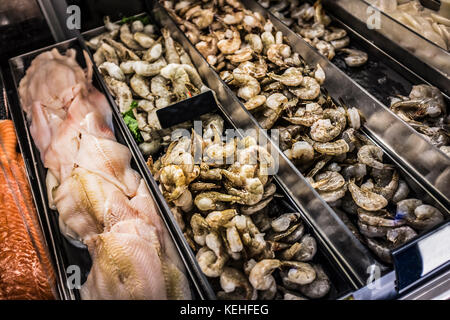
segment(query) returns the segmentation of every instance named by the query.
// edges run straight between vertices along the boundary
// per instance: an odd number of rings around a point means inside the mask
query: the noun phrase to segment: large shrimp
[[[358,161],[366,165],[377,169],[385,169],[391,167],[387,165],[386,165],[381,162],[383,157],[383,150],[377,146],[373,145],[363,145],[358,151]]]
[[[254,78],[248,74],[243,72],[238,69],[233,70],[233,75],[234,79],[233,82],[237,84],[239,87],[237,95],[241,98],[247,101],[259,94],[261,90],[259,82]]]
[[[228,299],[232,298],[237,299],[237,298],[250,300],[253,297],[255,297],[256,291],[251,285],[248,280],[242,272],[234,268],[229,267],[225,267],[220,277],[220,284],[223,291],[218,293],[218,299]],[[243,293],[240,293],[238,289],[242,289]]]
[[[166,60],[169,64],[173,63],[178,64],[180,64],[180,58],[176,49],[174,40],[172,38],[170,34],[170,31],[165,28],[164,27],[161,31],[162,34],[164,39]]]
[[[293,87],[301,85],[303,81],[303,77],[302,70],[301,68],[289,67],[291,68],[286,69],[284,73],[281,75],[277,75],[273,73],[269,73],[268,76],[273,79],[287,86],[291,86]]]
[[[302,83],[299,87],[289,88],[289,91],[299,98],[305,100],[313,100],[317,98],[319,96],[320,92],[320,86],[316,79],[311,77],[303,77]]]
[[[242,42],[241,41],[240,35],[238,30],[234,28],[233,30],[232,28],[232,35],[230,39],[224,39],[220,40],[217,44],[218,49],[224,54],[232,54],[236,52],[240,47]]]
[[[387,206],[388,202],[384,197],[371,191],[366,189],[360,188],[354,183],[354,180],[351,180],[348,185],[350,191],[353,199],[358,206],[368,211],[377,211],[382,209]]]
[[[272,286],[275,281],[274,277],[272,275],[275,269],[281,267],[281,261],[274,259],[266,259],[257,263],[252,269],[250,273],[249,278],[250,282],[255,289],[260,290],[268,290]]]
[[[314,123],[311,127],[310,132],[311,137],[316,141],[321,142],[328,142],[332,140],[338,136],[346,126],[346,118],[344,114],[338,110],[334,109],[326,109],[323,113],[323,118]]]

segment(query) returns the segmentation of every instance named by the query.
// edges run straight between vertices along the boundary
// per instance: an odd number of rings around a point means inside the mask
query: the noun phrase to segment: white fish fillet
[[[88,243],[91,256],[93,260],[93,265],[87,280],[80,290],[82,299],[93,300],[103,299],[110,300],[140,300],[167,299],[163,269],[158,254],[157,248],[150,242],[135,234],[111,232],[107,232],[102,234],[94,236]]]
[[[81,139],[79,151],[75,161],[77,165],[101,176],[108,181],[114,184],[128,196],[131,197],[135,195],[140,181],[140,175],[130,167],[131,153],[127,147],[114,141],[107,139],[98,138],[92,135],[84,134]]]
[[[54,200],[57,209],[60,215],[59,218],[64,225],[66,225],[70,232],[69,237],[75,237],[83,241],[90,237],[103,232],[104,226],[104,217],[107,210],[107,200],[109,196],[115,192],[120,192],[116,187],[99,176],[81,168],[76,168],[72,173],[54,192]]]

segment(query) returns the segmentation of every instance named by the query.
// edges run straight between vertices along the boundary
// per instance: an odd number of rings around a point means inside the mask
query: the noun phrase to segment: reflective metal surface
[[[414,69],[421,76],[438,87],[446,94],[450,96],[450,53],[431,42],[372,6],[367,2],[363,0],[324,0],[324,6],[328,7],[335,14],[339,14],[346,22],[357,21],[357,29],[361,31],[365,36],[373,41],[401,61],[407,66]],[[378,29],[368,29],[367,22],[374,16],[374,12],[380,12],[376,15],[381,19],[377,25]]]

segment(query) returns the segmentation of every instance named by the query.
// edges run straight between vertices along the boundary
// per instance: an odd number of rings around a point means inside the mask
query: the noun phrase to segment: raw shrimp
[[[112,93],[118,101],[119,108],[122,113],[128,111],[133,101],[133,97],[130,89],[125,82],[119,81],[113,78],[108,76],[104,76],[105,81]]]
[[[103,62],[107,61],[113,63],[117,65],[119,64],[119,59],[115,50],[113,47],[106,43],[102,43],[93,56],[95,62],[97,66],[100,66]]]
[[[287,58],[291,56],[291,47],[285,44],[275,44],[277,43],[270,45],[267,51],[267,56],[268,60],[280,67],[287,67],[287,65],[283,59]]]
[[[386,238],[396,246],[399,246],[407,242],[413,238],[417,236],[417,232],[415,231],[411,228],[407,226],[397,228],[388,230],[386,234]]]
[[[338,28],[334,27],[329,27],[330,31],[327,30],[322,38],[326,41],[328,41],[328,42],[341,39],[347,36],[347,33],[345,29]]]
[[[144,78],[141,76],[137,74],[135,74],[130,80],[130,85],[134,92],[141,97],[145,99],[152,99],[153,97],[149,89],[148,81]]]
[[[308,142],[304,141],[298,141],[292,145],[292,148],[287,150],[284,152],[287,157],[291,160],[295,160],[300,162],[302,163],[312,161],[314,158],[314,150],[313,148]]]
[[[258,108],[262,106],[266,102],[267,98],[263,95],[256,95],[247,101],[244,105],[245,106],[247,110],[253,110]]]
[[[345,140],[341,139],[340,139],[333,142],[323,142],[325,143],[317,142],[312,142],[313,149],[320,153],[328,155],[339,155],[347,153],[349,150],[349,146]]]
[[[238,253],[241,252],[244,248],[244,246],[241,239],[238,231],[236,227],[235,226],[231,226],[226,229],[226,238],[231,251],[234,253]]]
[[[164,28],[161,31],[162,34],[164,39],[165,49],[165,55],[166,59],[169,64],[173,63],[176,64],[180,64],[180,58],[177,52],[174,41],[171,37],[170,32],[170,31]]]
[[[145,52],[142,58],[143,60],[148,62],[151,63],[156,61],[161,58],[163,50],[162,45],[160,42],[157,42],[146,51]]]
[[[198,252],[196,256],[197,261],[202,271],[206,276],[211,277],[219,277],[223,271],[224,266],[227,260],[227,257],[224,252],[221,256],[217,256],[214,252],[206,247],[202,247]]]
[[[143,32],[144,30],[144,25],[142,21],[138,20],[134,21],[133,21],[131,25],[131,32],[134,33],[139,32]]]
[[[432,206],[423,204],[417,207],[414,211],[414,215],[407,215],[406,218],[408,224],[417,229],[422,230],[430,228],[435,225],[443,221],[444,219],[443,214],[439,210]]]
[[[218,49],[224,54],[232,54],[234,53],[240,48],[241,44],[241,40],[239,32],[235,29],[232,31],[232,35],[231,39],[224,39],[220,40],[217,44]]]
[[[358,207],[358,213],[359,221],[365,224],[376,227],[398,227],[404,225],[405,221],[401,219],[400,220],[396,219],[392,219],[391,214],[385,210],[373,211],[375,212],[366,211]]]
[[[314,188],[320,191],[331,191],[336,190],[340,188],[345,184],[345,180],[344,178],[340,173],[332,171],[325,171],[325,172],[318,175],[317,174],[316,180],[312,185]]]
[[[301,85],[303,81],[302,69],[293,67],[289,67],[291,68],[286,69],[284,73],[281,75],[277,75],[273,73],[269,73],[268,76],[273,79],[287,86],[293,86],[293,87]]]
[[[323,110],[318,103],[309,103],[304,107],[299,107],[293,116],[283,118],[294,124],[310,127],[317,121],[321,119],[323,114]]]
[[[288,267],[290,268],[288,272],[287,277],[289,281],[299,285],[305,285],[310,283],[314,281],[316,277],[316,273],[314,269],[310,264],[302,262],[294,261],[282,261],[281,264],[282,267]]]
[[[262,200],[256,204],[255,205],[243,206],[240,208],[240,212],[245,215],[251,215],[261,211],[263,209],[273,200],[273,197],[271,196],[265,199],[264,200],[265,196],[263,194],[263,200]]]
[[[316,79],[306,76],[304,76],[302,81],[301,86],[293,88],[289,88],[289,91],[299,98],[305,100],[313,100],[317,98],[319,96],[320,92],[320,86]]]
[[[397,203],[403,200],[408,196],[409,192],[409,188],[407,184],[404,180],[400,180],[398,186],[398,187],[394,194],[392,198],[393,203]]]
[[[287,256],[288,260],[292,260],[304,262],[311,261],[314,257],[317,252],[317,242],[311,235],[307,234],[301,238],[300,242],[295,243],[291,248],[294,247],[294,250],[291,250],[290,254]],[[285,253],[286,256],[286,250]]]
[[[120,67],[125,74],[135,73],[141,76],[149,77],[158,75],[161,71],[167,64],[164,59],[158,59],[156,62],[150,63],[146,61],[127,61],[120,63]]]
[[[188,98],[190,96],[189,93],[191,90],[195,92],[196,88],[190,83],[190,79],[188,74],[183,66],[179,64],[168,64],[168,65],[161,69],[160,74],[167,79],[171,80],[173,88],[173,92],[180,100]]]
[[[115,64],[111,62],[103,62],[98,68],[101,73],[109,76],[119,81],[125,81],[125,75],[118,65]]]
[[[190,223],[193,233],[194,237],[194,241],[200,245],[204,246],[206,242],[206,237],[210,232],[210,227],[206,221],[199,213],[193,215],[190,221]]]
[[[328,203],[333,203],[344,197],[347,191],[347,184],[344,184],[342,187],[335,190],[329,191],[319,191],[319,195],[320,195],[322,199]]]
[[[167,191],[163,192],[165,196],[168,201],[172,201],[180,197],[184,192],[187,188],[186,177],[183,171],[180,166],[174,165],[168,165],[163,168],[160,174],[160,180],[163,185]]]
[[[368,54],[364,52],[359,50],[346,48],[339,49],[348,55],[344,60],[346,64],[350,67],[358,67],[363,65],[367,62],[368,58]]]
[[[357,163],[356,164],[345,167],[342,171],[343,176],[346,180],[355,179],[356,181],[360,181],[361,180],[366,176],[367,172],[367,167],[365,164]]]
[[[321,54],[327,58],[328,60],[332,60],[334,58],[335,54],[335,48],[331,43],[321,40],[317,40],[317,38],[314,39],[316,40],[313,40],[312,44],[319,52]]]
[[[261,90],[259,83],[256,79],[249,75],[237,69],[233,71],[234,80],[232,81],[240,86],[237,95],[241,98],[247,101],[259,94]]]
[[[304,28],[296,26],[294,27],[297,32],[303,37],[311,40],[322,37],[325,33],[325,28],[323,24],[319,23],[315,23],[310,27]]]
[[[359,130],[361,126],[361,119],[359,111],[356,108],[352,107],[347,110],[348,123],[350,127],[356,130]]]
[[[262,52],[264,47],[263,44],[262,40],[260,36],[256,34],[247,34],[244,39],[249,44],[251,48],[255,53],[259,54]]]
[[[221,287],[224,292],[218,292],[218,299],[232,299],[230,298],[239,299],[244,299],[248,300],[255,296],[256,292],[255,291],[245,276],[242,272],[234,268],[229,267],[225,267],[220,277],[220,281]],[[243,294],[239,292],[239,289],[243,290]]]
[[[314,123],[311,127],[310,132],[311,137],[316,141],[321,142],[328,142],[332,140],[338,136],[346,126],[346,118],[344,114],[338,110],[334,109],[325,109],[323,113],[323,118]]]
[[[120,30],[120,25],[116,24],[117,23],[112,23],[109,16],[105,16],[103,20],[105,27],[108,31]]]
[[[249,280],[253,287],[257,290],[268,290],[272,286],[275,281],[274,277],[272,275],[275,269],[279,268],[281,265],[281,261],[274,259],[265,259],[260,261],[252,268],[249,276]]]
[[[380,147],[373,145],[363,145],[358,151],[357,155],[359,162],[364,164],[370,167],[375,168],[380,170],[388,168],[389,167],[381,162],[383,158],[383,151]]]
[[[236,51],[235,51],[233,55],[229,55],[225,57],[229,60],[230,60],[231,63],[236,64],[251,60],[253,57],[253,52],[252,48],[248,47],[247,48],[243,48]]]
[[[217,44],[217,38],[213,35],[211,36],[201,36],[201,41],[195,44],[195,46],[199,51],[205,58],[212,56],[216,56],[218,51]]]
[[[198,209],[202,211],[215,210],[218,208],[218,202],[236,202],[242,199],[237,196],[220,193],[212,191],[209,192],[205,192],[198,194],[195,198],[194,202]]]
[[[348,185],[350,191],[353,199],[358,206],[368,211],[377,211],[382,209],[387,206],[388,202],[384,197],[380,195],[365,189],[359,188],[354,182],[354,180],[351,180]]]
[[[331,283],[328,277],[321,266],[317,264],[314,264],[313,267],[315,271],[316,275],[316,279],[311,283],[300,287],[301,293],[310,298],[315,299],[321,298],[325,296],[330,291],[331,287]]]
[[[330,44],[337,50],[347,47],[350,43],[350,38],[348,37],[344,37],[344,38],[336,40],[334,40],[330,41]]]
[[[378,193],[384,197],[389,201],[393,198],[394,194],[397,190],[399,185],[399,175],[397,171],[394,171],[391,181],[386,185],[382,187],[375,185],[373,189],[376,193]]]
[[[213,211],[209,213],[205,219],[209,226],[214,229],[217,229],[224,226],[229,222],[237,215],[237,211],[234,209],[226,209],[228,210],[218,211]]]
[[[141,59],[134,52],[121,43],[116,41],[115,40],[106,38],[104,41],[115,49],[115,51],[120,59],[122,61],[126,61],[131,60],[138,61]]]
[[[245,15],[244,12],[240,11],[237,12],[227,13],[222,19],[223,22],[228,25],[236,25],[241,23],[244,18]]]
[[[324,71],[320,65],[321,64],[317,64],[316,69],[314,73],[314,77],[319,84],[320,85],[321,85],[325,82],[326,76]]]
[[[143,49],[135,39],[132,34],[128,25],[129,24],[123,24],[120,28],[120,40],[130,49],[138,51]],[[144,36],[148,37],[147,35]]]
[[[277,218],[272,221],[271,225],[272,229],[276,232],[282,232],[287,230],[291,224],[292,222],[296,222],[299,218],[300,214],[296,212],[292,212],[294,213],[288,213],[284,214]]]

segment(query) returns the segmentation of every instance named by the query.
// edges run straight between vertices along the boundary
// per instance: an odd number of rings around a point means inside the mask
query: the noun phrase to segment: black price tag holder
[[[157,110],[156,114],[162,128],[165,129],[184,122],[196,119],[202,115],[213,112],[219,109],[217,101],[213,91],[209,90],[190,98],[179,102],[167,107]]]
[[[414,286],[432,277],[442,271],[450,267],[450,221],[448,221],[426,235],[419,237],[402,247],[392,251],[393,260],[396,276],[398,293],[401,295]]]

